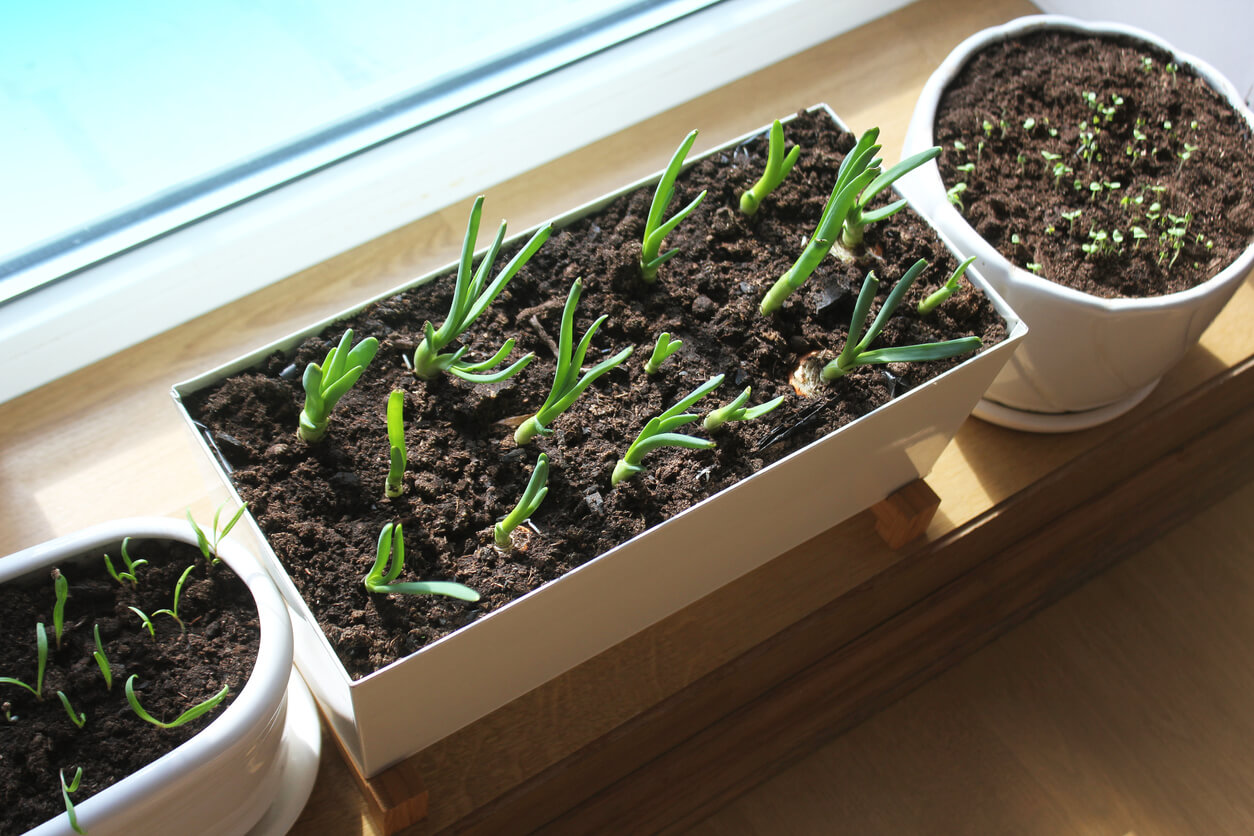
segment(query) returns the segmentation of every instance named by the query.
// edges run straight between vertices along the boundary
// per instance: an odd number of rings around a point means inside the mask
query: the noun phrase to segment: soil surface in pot
[[[509,336],[538,358],[513,381],[477,387],[449,377],[420,381],[405,370],[427,320],[442,323],[450,302],[452,276],[371,305],[347,321],[359,338],[376,335],[382,343],[373,364],[333,414],[327,439],[315,446],[298,440],[295,431],[303,400],[301,373],[309,362],[320,362],[343,331],[342,324],[284,355],[185,399],[191,414],[205,425],[232,471],[232,479],[352,676],[361,677],[538,587],[962,361],[861,368],[809,400],[796,396],[788,381],[800,358],[815,351],[830,359],[842,346],[858,288],[870,266],[884,280],[881,295],[921,256],[932,263],[876,345],[887,346],[979,335],[988,346],[1004,338],[1005,327],[988,302],[967,284],[934,315],[923,319],[912,308],[957,267],[930,227],[909,210],[868,229],[861,264],[829,257],[779,314],[766,319],[757,312],[763,293],[793,262],[815,226],[853,136],[839,132],[825,114],[802,114],[785,129],[804,149],[792,174],[751,219],[734,207],[763,169],[767,144],[762,137],[693,165],[678,180],[671,213],[707,189],[705,201],[665,241],[680,253],[663,266],[656,285],[639,280],[640,240],[653,189],[622,195],[603,209],[555,233],[471,331],[471,357],[486,357]],[[645,457],[648,470],[610,490],[610,472],[646,422],[717,373],[726,382],[693,410],[703,415],[751,386],[753,405],[786,394],[784,406],[754,423],[734,423],[713,434],[716,450],[664,448]],[[596,383],[551,427],[553,434],[521,449],[512,440],[513,427],[542,404],[553,376],[559,320],[571,283],[579,276],[586,283],[576,319],[576,340],[600,313],[609,317],[594,337],[588,364],[633,345],[636,353]],[[365,593],[362,580],[373,562],[380,527],[399,520],[405,527],[406,580],[457,580],[480,592],[481,603]],[[509,554],[493,546],[491,527],[514,506],[541,451],[550,458],[549,494]],[[404,389],[409,466],[402,498],[382,498],[389,451],[385,430],[385,401],[393,388]],[[642,370],[661,331],[683,340],[683,349],[652,376]],[[680,430],[711,438],[697,422]]]
[[[935,124],[935,141],[945,150],[938,161],[943,182],[968,222],[1010,261],[1066,286],[1106,298],[1155,296],[1192,288],[1220,272],[1254,241],[1254,142],[1247,122],[1190,67],[1173,65],[1171,55],[1141,42],[1056,31],[1033,33],[985,47],[972,57],[941,96]]]
[[[0,697],[12,719],[0,719],[0,833],[20,833],[65,812],[60,790],[59,769],[70,782],[79,766],[83,768],[82,785],[71,797],[76,805],[189,740],[225,710],[251,674],[260,641],[256,606],[246,585],[223,563],[206,570],[204,559],[196,547],[159,540],[133,540],[127,549],[132,559],[149,561],[136,571],[138,586],[121,585],[107,574],[101,554],[109,554],[117,571],[124,569],[116,546],[84,560],[65,561],[57,566],[69,583],[61,648],[57,650],[53,627],[54,583],[50,575],[27,576],[0,586],[0,634],[8,638],[0,647],[0,674],[35,685],[37,661],[35,624],[44,622],[50,647],[41,700],[14,684],[0,684]],[[124,686],[130,675],[138,675],[134,687],[143,708],[156,718],[168,722],[229,684],[231,693],[215,710],[179,728],[163,730],[137,717],[127,702]],[[177,611],[187,627],[184,634],[170,616],[153,614],[172,605],[173,591],[185,568],[197,566],[184,585]],[[112,674],[112,688],[107,688],[93,653],[96,649],[93,627],[97,627]],[[83,729],[75,728],[56,692],[65,692],[75,711],[87,715]],[[145,631],[131,605],[148,614],[155,627],[155,638]]]

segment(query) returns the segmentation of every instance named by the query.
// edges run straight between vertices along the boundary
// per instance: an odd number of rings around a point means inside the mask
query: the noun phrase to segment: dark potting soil
[[[1058,283],[1105,298],[1157,296],[1197,286],[1229,264],[1254,240],[1254,145],[1248,123],[1191,68],[1171,66],[1171,55],[1141,43],[1062,32],[1034,33],[988,46],[976,53],[944,92],[937,112],[934,139],[944,150],[938,162],[947,190],[966,183],[959,208],[971,225],[1010,261]]]
[[[978,335],[989,345],[1004,339],[1004,326],[986,300],[967,285],[926,320],[912,309],[957,267],[931,229],[909,210],[868,229],[860,264],[829,257],[775,317],[757,313],[764,292],[793,262],[818,220],[852,135],[839,133],[825,114],[803,114],[786,127],[788,140],[804,147],[795,169],[752,219],[733,208],[764,167],[764,137],[696,164],[679,177],[671,213],[708,188],[706,200],[665,241],[681,253],[663,266],[655,286],[639,280],[640,240],[652,190],[632,193],[554,234],[470,331],[471,357],[486,357],[509,336],[538,358],[516,378],[499,385],[474,386],[450,377],[421,381],[405,370],[428,319],[442,323],[450,303],[452,276],[370,306],[296,349],[186,399],[191,414],[206,425],[233,472],[232,479],[353,677],[361,677],[515,599],[962,361],[858,369],[811,400],[796,396],[787,380],[801,357],[815,351],[830,359],[841,347],[858,289],[870,266],[883,279],[882,294],[921,256],[932,263],[877,345],[886,346]],[[612,467],[647,421],[719,372],[726,382],[695,408],[704,414],[751,385],[753,405],[786,394],[784,406],[757,422],[729,424],[713,435],[718,448],[704,452],[666,448],[646,456],[648,470],[610,490]],[[594,338],[588,364],[633,345],[634,356],[598,381],[551,427],[553,435],[520,449],[511,438],[515,424],[542,404],[555,369],[553,348],[565,299],[577,276],[586,283],[576,318],[576,339],[602,312],[609,317]],[[314,446],[298,440],[295,432],[304,397],[299,377],[308,362],[321,362],[346,325],[381,342],[375,361],[334,412],[326,440]],[[383,524],[403,522],[407,568],[401,580],[456,580],[484,596],[477,605],[442,598],[369,595],[362,586]],[[506,555],[493,546],[491,528],[519,499],[540,451],[550,458],[549,492],[524,543]],[[385,432],[385,402],[391,389],[403,388],[409,464],[403,497],[382,498],[389,450]],[[683,339],[683,348],[654,376],[642,371],[659,332]],[[764,442],[789,427],[796,431],[771,445]],[[684,429],[707,438],[698,422]]]
[[[37,662],[35,625],[42,621],[48,633],[49,653],[41,700],[18,686],[0,683],[0,697],[11,720],[0,712],[0,834],[18,834],[65,812],[60,789],[59,769],[69,782],[82,766],[82,783],[71,799],[78,804],[189,740],[225,710],[250,677],[260,641],[256,606],[246,585],[223,563],[209,569],[197,548],[161,540],[132,540],[128,550],[131,558],[150,561],[137,571],[138,587],[122,586],[106,573],[101,555],[110,554],[117,569],[122,569],[116,545],[91,559],[68,561],[57,566],[69,582],[61,649],[56,648],[53,625],[54,585],[50,575],[31,576],[0,586],[0,673],[35,686]],[[133,673],[139,702],[152,716],[168,722],[229,684],[230,695],[212,712],[176,729],[161,730],[136,716],[126,700],[124,685]],[[174,588],[185,568],[197,565],[185,584],[178,609],[187,629],[182,635],[172,617],[152,613],[171,606]],[[112,674],[112,688],[107,688],[96,660],[93,627],[97,625]],[[76,712],[87,715],[83,729],[76,728],[56,694],[64,691]],[[155,641],[128,606],[138,607],[154,620]]]

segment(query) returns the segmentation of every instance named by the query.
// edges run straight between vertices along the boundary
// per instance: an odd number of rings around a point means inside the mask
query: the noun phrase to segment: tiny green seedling
[[[179,605],[182,591],[189,576],[195,568],[194,564],[188,566],[181,575],[175,586],[172,607],[170,608],[163,608],[154,612],[153,616],[165,614],[174,619],[180,628],[180,633],[185,633],[186,631],[184,623],[178,614]]]
[[[86,717],[84,713],[80,713],[75,711],[67,695],[62,691],[58,690],[57,694],[68,716],[77,728],[82,729],[85,725],[86,721]]]
[[[461,584],[453,582],[419,582],[393,583],[404,567],[404,550],[402,525],[389,523],[382,528],[378,541],[375,562],[363,581],[368,592],[379,594],[395,593],[419,595],[435,594],[470,602],[476,602],[481,599],[477,592]]]
[[[429,320],[424,325],[424,337],[415,350],[412,363],[414,374],[423,379],[431,380],[446,372],[473,383],[497,383],[514,376],[535,358],[530,352],[506,368],[493,372],[513,350],[516,341],[508,338],[499,351],[487,360],[475,363],[463,361],[468,348],[464,344],[448,354],[440,353],[468,329],[547,240],[551,232],[551,226],[547,225],[538,230],[519,253],[508,263],[491,283],[487,281],[504,240],[507,224],[502,221],[496,236],[477,269],[473,270],[473,253],[478,234],[484,198],[477,197],[472,207],[454,285],[454,292],[448,315],[437,331]]]
[[[298,436],[306,442],[315,443],[322,440],[328,428],[330,414],[338,402],[356,382],[377,353],[378,341],[371,336],[352,347],[353,329],[347,329],[336,347],[330,349],[322,365],[310,363],[304,372],[302,383],[306,395],[303,409],[299,417]]]
[[[495,524],[493,532],[496,545],[503,550],[509,550],[512,546],[512,534],[515,529],[529,519],[536,511],[547,494],[548,460],[547,456],[541,453],[521,498],[512,510],[500,521]]]
[[[64,624],[64,615],[65,607],[68,597],[68,580],[57,567],[50,572],[54,583],[54,591],[55,599],[52,617],[54,629],[55,645],[57,650],[61,649]]]
[[[594,381],[620,364],[630,356],[634,347],[629,347],[593,367],[580,377],[579,373],[593,336],[608,316],[604,315],[597,318],[581,339],[577,347],[573,343],[573,325],[575,312],[582,290],[582,279],[576,279],[571,288],[563,312],[560,327],[557,362],[553,381],[549,394],[539,410],[521,423],[513,435],[517,444],[525,445],[537,436],[552,435],[548,425],[567,410]]]
[[[0,677],[0,684],[7,684],[16,685],[25,689],[34,695],[36,699],[42,701],[42,689],[48,656],[48,644],[45,626],[41,621],[36,626],[37,664],[37,676],[33,687],[25,682],[11,677]]]
[[[785,398],[781,396],[757,406],[748,408],[744,407],[751,394],[751,387],[746,387],[741,394],[728,404],[712,411],[704,418],[703,425],[707,431],[713,432],[719,429],[724,424],[731,421],[749,421],[764,416],[778,407],[784,402]]]
[[[677,433],[673,430],[699,419],[697,415],[683,412],[689,407],[721,385],[724,376],[720,374],[711,378],[661,414],[649,420],[623,456],[616,464],[612,475],[611,486],[615,486],[643,470],[642,458],[651,451],[667,446],[672,446],[690,449],[709,449],[716,446],[715,442]]]
[[[95,649],[92,655],[100,670],[106,685],[106,689],[111,691],[112,683],[112,672],[111,667],[104,650],[98,625],[94,625],[93,630]]]
[[[116,571],[109,556],[105,553],[104,560],[107,571],[112,578],[120,584],[129,582],[133,587],[137,586],[137,579],[136,570],[148,564],[146,560],[142,559],[132,561],[129,555],[129,546],[130,538],[126,537],[121,544],[121,558],[126,570],[122,572]]]
[[[132,674],[125,683],[125,691],[127,700],[135,714],[145,721],[162,729],[170,729],[179,727],[200,717],[216,708],[225,699],[229,692],[229,685],[224,685],[222,689],[214,695],[185,711],[174,720],[169,722],[163,722],[155,718],[144,709],[140,703],[134,689],[134,682],[138,678],[138,674]]]
[[[2,702],[4,703],[0,703],[0,713],[3,713],[6,722],[11,723],[15,722],[20,718],[12,714],[12,704],[7,701]]]
[[[134,606],[128,606],[129,609],[140,618],[142,628],[147,630],[155,642],[155,626],[150,617],[142,610]]]
[[[403,475],[407,465],[407,451],[405,439],[403,414],[405,392],[397,388],[390,393],[386,410],[386,421],[390,452],[390,462],[385,484],[385,497],[394,498],[401,496],[404,492]]]
[[[669,332],[661,332],[658,337],[650,358],[645,365],[645,373],[651,375],[657,373],[664,362],[681,349],[684,341],[677,339],[671,339]]]
[[[678,247],[659,255],[661,245],[666,236],[701,203],[707,193],[703,191],[683,209],[663,223],[662,217],[673,196],[675,183],[683,165],[684,159],[694,143],[698,132],[694,129],[687,136],[676,151],[660,180],[654,194],[644,231],[640,261],[642,279],[650,284],[656,281],[659,267],[677,254]]]
[[[918,314],[923,315],[928,314],[957,291],[961,285],[961,280],[967,269],[975,260],[976,256],[971,256],[962,262],[941,288],[926,297],[918,306]]]
[[[940,342],[873,350],[868,350],[869,345],[881,332],[904,298],[910,286],[927,265],[926,259],[919,259],[896,284],[870,326],[862,333],[879,285],[873,271],[868,273],[856,302],[848,336],[844,347],[836,359],[825,365],[820,375],[823,380],[830,381],[840,378],[858,366],[894,362],[913,362],[942,359],[973,351],[983,344],[979,337],[970,337]]]
[[[78,767],[72,781],[67,784],[63,770],[59,770],[62,798],[71,827],[77,834],[86,834],[78,822],[75,807],[71,799],[70,795],[78,790],[83,772],[82,767]]]
[[[763,175],[752,187],[741,195],[739,204],[741,212],[749,216],[754,215],[760,207],[762,201],[783,182],[797,161],[801,148],[796,144],[785,156],[784,151],[785,141],[783,127],[779,120],[774,120],[768,135],[768,158]]]
[[[222,510],[226,505],[225,501],[215,511],[211,531],[212,541],[195,521],[191,515],[190,510],[186,510],[186,517],[197,539],[198,547],[206,561],[213,565],[221,562],[218,552],[221,541],[226,537],[241,518],[247,506],[247,502],[242,503],[228,522],[220,529],[220,518]]]

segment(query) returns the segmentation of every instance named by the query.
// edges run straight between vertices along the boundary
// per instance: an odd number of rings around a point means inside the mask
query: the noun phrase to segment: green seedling
[[[179,727],[198,718],[215,709],[225,699],[229,692],[229,685],[224,685],[222,689],[214,695],[185,711],[174,720],[169,722],[163,722],[155,718],[144,709],[140,703],[134,689],[134,682],[138,678],[138,674],[132,674],[125,683],[125,691],[127,700],[135,714],[145,721],[162,729],[170,729]]]
[[[842,243],[850,249],[861,246],[866,225],[891,217],[907,205],[906,199],[899,200],[879,209],[867,212],[866,208],[875,197],[907,173],[940,155],[942,148],[934,146],[902,160],[882,173],[877,161],[868,156],[862,161],[855,160],[854,165],[863,165],[861,170],[851,167],[848,183],[865,170],[875,171],[876,176],[865,189],[859,190],[851,204],[844,221],[841,237]],[[877,127],[870,141],[874,142],[878,133]],[[879,146],[874,146],[877,151]]]
[[[698,415],[683,412],[689,407],[721,385],[724,376],[721,374],[711,378],[661,414],[649,420],[622,458],[617,462],[612,475],[612,487],[644,470],[641,458],[650,452],[665,446],[672,446],[690,449],[709,449],[716,446],[715,442],[673,432],[678,428],[698,419]]]
[[[1075,221],[1081,216],[1083,210],[1077,209],[1076,210],[1061,213],[1061,217],[1069,222],[1069,230],[1073,230]]]
[[[377,545],[376,560],[364,580],[364,585],[369,592],[377,594],[396,593],[418,595],[432,594],[450,597],[469,602],[476,602],[481,599],[478,593],[462,584],[451,582],[418,582],[394,583],[404,567],[404,550],[402,525],[388,523],[382,528]]]
[[[504,240],[506,223],[502,222],[492,243],[476,270],[472,270],[473,254],[478,234],[484,197],[478,196],[472,207],[456,276],[453,296],[448,315],[437,331],[429,320],[424,325],[424,337],[415,350],[412,364],[415,375],[430,381],[445,372],[473,383],[497,383],[514,376],[535,358],[530,352],[504,369],[490,371],[501,364],[513,350],[515,341],[510,337],[489,360],[473,363],[463,359],[469,347],[463,345],[449,353],[440,353],[468,329],[505,288],[508,283],[549,238],[551,226],[547,225],[538,230],[519,253],[508,263],[491,283],[487,281]]]
[[[567,410],[594,381],[620,364],[631,355],[634,347],[629,347],[593,367],[580,377],[579,373],[593,336],[608,316],[604,315],[597,318],[581,339],[577,347],[573,343],[573,325],[575,312],[582,290],[582,279],[576,279],[571,288],[563,312],[560,328],[556,369],[550,392],[539,410],[521,423],[513,435],[517,444],[525,445],[537,436],[552,435],[548,425]]]
[[[773,190],[779,186],[791,171],[799,156],[801,146],[795,145],[785,156],[784,151],[785,140],[783,128],[779,120],[775,120],[770,129],[768,137],[768,157],[764,173],[756,183],[740,197],[740,209],[745,215],[752,216],[758,211],[762,202]]]
[[[683,164],[684,159],[694,143],[698,132],[694,129],[687,136],[676,151],[660,180],[654,194],[644,231],[640,261],[642,279],[649,284],[656,280],[659,267],[679,253],[677,247],[659,255],[662,242],[669,233],[702,202],[706,194],[704,190],[683,209],[663,223],[662,217],[674,194],[674,186]]]
[[[716,431],[724,424],[731,421],[749,421],[764,416],[778,407],[784,402],[785,398],[781,396],[757,406],[748,408],[744,407],[751,394],[751,387],[746,387],[741,394],[726,405],[710,412],[703,421],[703,427],[710,432]]]
[[[682,340],[672,339],[668,332],[662,332],[658,337],[650,358],[645,364],[645,373],[651,375],[656,373],[667,359],[679,351],[683,344]]]
[[[186,510],[186,517],[197,539],[198,547],[206,561],[213,565],[219,564],[221,560],[218,554],[220,543],[226,537],[241,518],[247,506],[247,502],[242,503],[228,522],[220,529],[220,515],[227,503],[223,502],[215,511],[211,531],[212,541],[195,521],[191,515],[190,510]]]
[[[83,772],[82,767],[78,767],[72,781],[67,784],[64,774],[64,770],[59,770],[62,798],[71,827],[77,834],[86,834],[78,822],[75,807],[71,799],[70,795],[78,790]]]
[[[122,572],[116,571],[109,556],[105,553],[104,560],[107,571],[112,578],[120,584],[128,582],[133,586],[137,586],[137,579],[136,570],[148,564],[146,560],[142,559],[132,561],[129,555],[129,536],[121,542],[121,558],[126,570]]]
[[[386,410],[386,421],[390,452],[390,462],[385,484],[385,497],[390,498],[400,497],[404,491],[403,475],[407,465],[407,451],[404,430],[403,412],[405,392],[397,388],[390,393]]]
[[[86,721],[86,717],[84,713],[80,713],[75,711],[67,695],[62,691],[57,691],[57,694],[66,712],[71,720],[77,728],[82,729]]]
[[[830,381],[840,378],[858,366],[894,362],[913,362],[942,359],[974,351],[982,344],[980,337],[970,337],[934,343],[869,350],[869,345],[881,332],[904,298],[910,286],[927,265],[926,259],[919,259],[896,284],[870,326],[863,332],[879,283],[872,271],[868,273],[856,302],[848,336],[844,347],[836,359],[825,365],[820,375],[823,380]]]
[[[330,414],[338,402],[358,380],[377,352],[379,342],[372,336],[352,347],[353,329],[347,329],[336,347],[330,349],[322,365],[310,363],[304,372],[302,383],[306,395],[303,409],[299,417],[298,436],[308,443],[316,443],[324,437],[328,427]]]
[[[42,689],[48,656],[48,642],[44,624],[41,622],[36,624],[37,664],[37,676],[33,687],[25,682],[11,677],[0,677],[0,684],[9,684],[21,687],[33,694],[37,700],[42,701]]]
[[[168,615],[176,621],[180,628],[180,633],[185,633],[185,625],[178,613],[180,599],[183,588],[189,576],[196,566],[194,564],[188,566],[181,575],[175,586],[172,608],[164,608],[154,612],[153,616],[164,614]]]
[[[967,190],[968,186],[965,182],[958,182],[946,191],[946,195],[949,202],[961,211],[966,210],[962,198],[963,193]]]
[[[931,294],[920,303],[917,310],[920,315],[926,315],[955,293],[960,288],[961,280],[967,269],[977,257],[972,256],[962,262],[941,288]]]
[[[548,460],[547,456],[541,453],[521,498],[507,516],[495,524],[493,532],[496,545],[503,550],[510,550],[512,543],[512,532],[532,516],[538,508],[547,494]]]
[[[12,704],[7,701],[2,702],[4,703],[0,703],[0,710],[3,714],[6,722],[11,723],[15,722],[20,718],[12,714]]]
[[[55,599],[52,617],[54,629],[55,645],[57,650],[61,649],[64,624],[64,615],[65,607],[68,597],[68,579],[55,567],[51,572],[54,584],[54,591]]]
[[[107,690],[111,691],[112,683],[112,672],[111,667],[104,650],[98,625],[94,625],[93,630],[95,645],[95,650],[92,655],[100,670],[106,685]]]
[[[141,627],[149,632],[150,636],[155,642],[155,626],[152,620],[145,612],[134,606],[127,607],[141,619]]]

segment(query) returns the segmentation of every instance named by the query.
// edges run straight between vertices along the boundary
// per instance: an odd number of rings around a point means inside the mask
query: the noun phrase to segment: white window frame
[[[904,6],[911,0],[728,0],[502,94],[109,259],[0,306],[0,356],[7,358],[0,380],[1,403],[474,194],[503,181]],[[502,135],[515,142],[508,157],[492,152]],[[430,159],[456,159],[459,165],[433,167]]]

